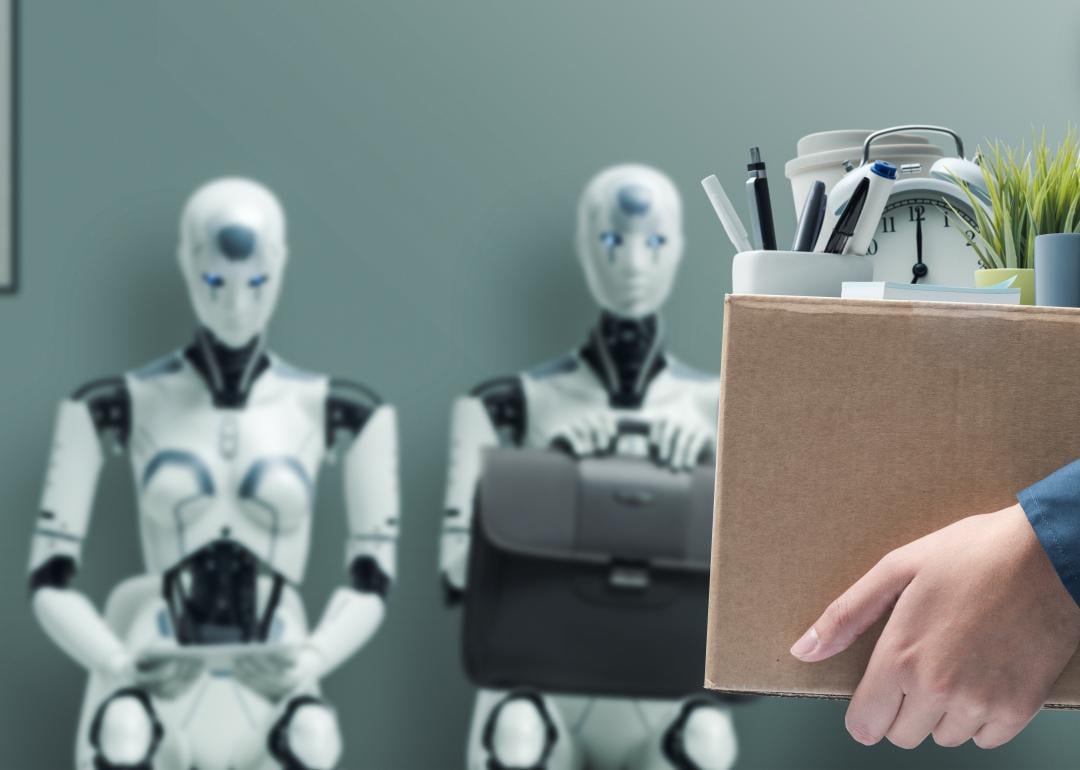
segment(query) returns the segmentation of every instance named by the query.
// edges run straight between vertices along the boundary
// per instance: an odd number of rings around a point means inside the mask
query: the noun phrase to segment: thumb
[[[914,568],[897,550],[888,554],[844,593],[830,604],[818,620],[790,649],[792,655],[806,662],[817,662],[828,658],[846,649],[881,616],[891,609],[914,575]]]

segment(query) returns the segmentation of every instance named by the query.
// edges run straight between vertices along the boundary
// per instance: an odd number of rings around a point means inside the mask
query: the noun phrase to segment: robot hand
[[[619,431],[617,420],[611,413],[600,410],[572,418],[553,429],[548,435],[547,445],[567,450],[576,457],[608,453],[612,451]]]
[[[161,659],[141,660],[134,664],[136,686],[146,691],[153,696],[167,701],[185,694],[205,668],[201,660],[177,658],[173,659],[159,658]]]
[[[676,416],[664,416],[652,422],[649,437],[649,441],[657,462],[670,468],[674,471],[691,471],[697,465],[703,454],[711,447],[713,439],[711,432],[697,421],[689,421]]]
[[[306,686],[315,684],[322,674],[322,656],[313,648],[307,646],[299,648],[265,654],[248,655],[238,658],[234,665],[234,673],[241,682],[271,701],[278,701]]]

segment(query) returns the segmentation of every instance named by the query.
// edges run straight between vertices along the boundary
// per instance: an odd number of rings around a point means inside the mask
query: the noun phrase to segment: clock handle
[[[956,145],[957,155],[960,159],[965,157],[962,138],[954,131],[946,127],[927,125],[902,125],[879,130],[872,133],[865,139],[863,148],[862,165],[868,164],[870,157],[870,149],[872,142],[884,136],[895,133],[918,131],[931,132],[945,134],[953,138]]]

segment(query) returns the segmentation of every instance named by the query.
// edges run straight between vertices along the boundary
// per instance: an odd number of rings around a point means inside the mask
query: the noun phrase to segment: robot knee
[[[320,699],[304,695],[290,701],[269,734],[269,747],[271,755],[282,765],[283,770],[334,770],[338,765],[343,748],[336,717],[331,707]]]
[[[725,770],[733,765],[737,751],[737,742],[729,710],[708,699],[695,699],[686,703],[679,716],[663,736],[663,751],[665,756],[677,770]]]
[[[149,696],[141,690],[133,688],[117,691],[100,705],[91,724],[89,738],[95,753],[95,770],[151,770],[151,763],[164,734],[164,730],[154,710]]]
[[[557,730],[540,696],[531,692],[517,692],[509,695],[497,704],[489,716],[483,735],[483,746],[489,757],[489,770],[544,770],[558,738]]]

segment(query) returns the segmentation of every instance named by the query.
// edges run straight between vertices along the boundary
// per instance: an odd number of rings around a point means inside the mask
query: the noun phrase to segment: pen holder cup
[[[774,251],[749,251],[736,254],[732,266],[732,292],[739,294],[758,294],[825,297],[840,297],[843,281],[870,281],[873,277],[873,263],[871,257],[810,252]]]

